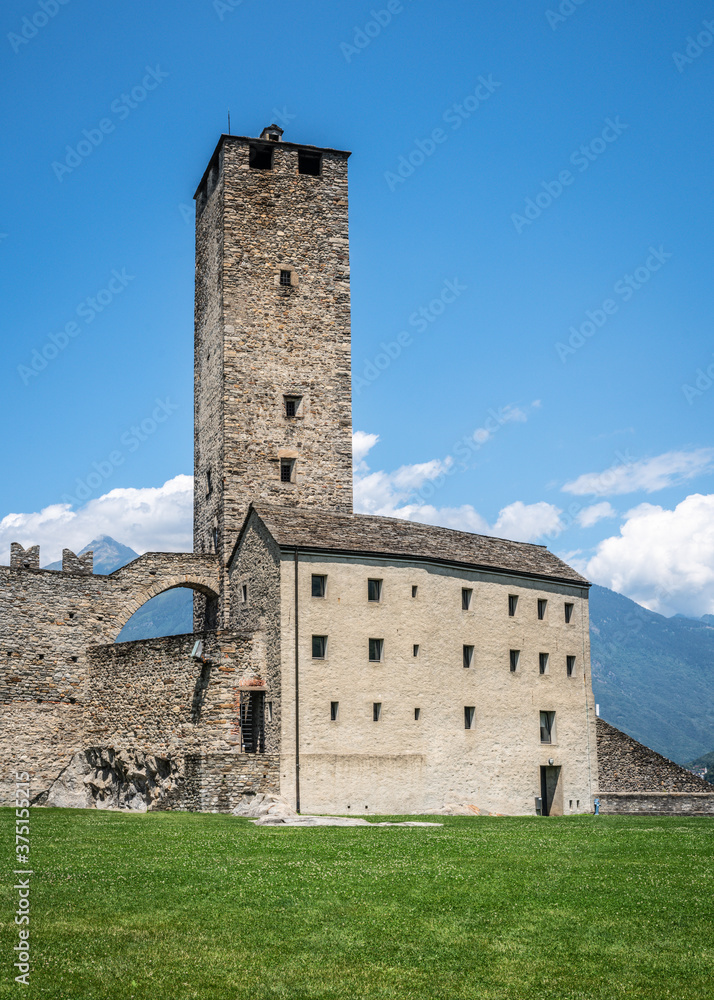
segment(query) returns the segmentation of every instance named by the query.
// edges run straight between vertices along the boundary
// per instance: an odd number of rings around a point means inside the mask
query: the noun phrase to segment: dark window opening
[[[418,586],[416,585],[412,585],[411,592],[412,590],[412,598],[416,598],[417,596],[418,590]]]
[[[474,645],[463,645],[463,668],[469,668],[472,666],[474,651]]]
[[[542,652],[539,655],[539,672],[541,675],[546,674],[548,670],[549,654]]]
[[[324,598],[326,591],[326,581],[327,577],[324,575],[312,574],[312,587],[311,591],[312,597],[319,598]]]
[[[511,617],[515,616],[518,602],[518,595],[509,595],[508,600],[508,613]]]
[[[212,478],[211,471],[210,469],[206,471],[206,496],[211,495],[212,491]]]
[[[324,659],[326,654],[326,650],[327,636],[323,635],[312,635],[312,657],[318,659]]]
[[[368,579],[368,600],[371,602],[378,602],[381,600],[382,586],[382,579]]]
[[[293,482],[293,476],[294,460],[288,459],[281,459],[280,464],[280,481],[283,483],[289,483]]]
[[[566,602],[564,605],[564,610],[565,620],[566,624],[571,622],[574,609],[574,604]]]
[[[419,644],[413,644],[413,657],[417,657],[419,653]]]
[[[339,702],[332,700],[330,708],[330,717],[331,721],[337,721],[338,717],[339,706]]]
[[[273,720],[273,702],[266,702],[266,721],[270,724]]]
[[[420,718],[420,714],[421,710],[418,707],[414,709],[414,717],[417,722]]]
[[[280,140],[280,137],[278,133],[269,133],[268,136],[269,140],[272,141],[276,142]]]
[[[322,154],[300,150],[298,152],[298,173],[313,176],[320,176],[321,172],[321,164]]]
[[[280,274],[279,282],[281,286],[292,286],[292,272],[288,270],[281,269]]]
[[[241,588],[241,593],[242,603],[246,603],[248,599],[248,588],[247,584],[243,584]]]
[[[553,742],[555,716],[555,712],[545,711],[540,711],[540,735],[541,743],[549,744]]]
[[[249,148],[249,165],[251,169],[272,170],[273,162],[273,152],[271,147],[263,145],[251,144]]]
[[[510,649],[510,672],[516,672],[518,668],[520,655],[520,650],[514,649]]]
[[[302,397],[298,396],[284,396],[285,415],[288,417],[296,417],[298,414]]]
[[[263,753],[265,749],[265,723],[264,692],[241,692],[240,715],[242,749],[244,753]]]
[[[381,703],[373,703],[373,722],[379,722],[381,717],[381,713],[382,705]]]
[[[470,609],[473,591],[471,588],[462,588],[462,610],[468,610]]]
[[[464,721],[465,729],[469,730],[474,728],[475,710],[475,706],[464,706]]]
[[[542,621],[545,617],[547,605],[547,599],[538,599],[538,619]]]
[[[383,652],[384,640],[380,638],[369,638],[369,662],[380,662],[383,657]]]
[[[576,657],[573,655],[568,655],[566,658],[566,664],[567,676],[570,677],[574,676]]]

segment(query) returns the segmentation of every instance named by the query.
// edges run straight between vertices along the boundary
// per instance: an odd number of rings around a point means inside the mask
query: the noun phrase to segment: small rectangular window
[[[369,638],[369,662],[380,662],[383,657],[383,652],[384,640],[380,638]]]
[[[547,605],[547,599],[538,599],[538,619],[542,621],[545,617]]]
[[[419,644],[414,644],[413,647],[413,657],[417,657],[419,653]]]
[[[312,658],[321,659],[325,658],[326,652],[326,648],[327,636],[321,635],[312,635]]]
[[[298,150],[298,170],[300,174],[314,176],[320,176],[321,172],[321,166],[322,154],[310,151],[302,150]]]
[[[541,743],[548,744],[554,742],[554,734],[555,712],[549,711],[540,711],[540,735]]]
[[[285,269],[280,270],[279,284],[284,287],[288,287],[292,285],[292,271]]]
[[[273,721],[273,702],[266,702],[266,721],[269,723]]]
[[[416,598],[417,597],[418,587],[417,585],[412,585],[411,591],[412,593],[412,598]]]
[[[335,701],[331,701],[330,714],[331,721],[337,721],[338,717],[339,706],[339,702]]]
[[[508,600],[508,613],[511,617],[515,616],[518,602],[518,595],[509,595]]]
[[[326,591],[326,581],[327,577],[325,575],[313,574],[312,576],[311,593],[312,597],[319,598],[324,598]]]
[[[462,588],[462,610],[468,610],[470,609],[473,591],[471,588]]]
[[[379,722],[381,717],[381,713],[382,705],[381,703],[373,703],[373,722]]]
[[[217,554],[219,547],[219,539],[218,530],[215,526],[212,531],[212,538],[213,542],[214,550]]]
[[[567,624],[571,622],[574,609],[574,604],[567,602],[564,605],[564,609],[565,621]]]
[[[414,717],[417,722],[420,718],[420,714],[421,710],[418,707],[414,709]]]
[[[280,459],[280,481],[283,483],[289,483],[293,482],[293,476],[294,460],[290,459]]]
[[[539,655],[539,674],[545,674],[548,672],[549,654],[542,652]]]
[[[570,677],[574,676],[576,657],[573,655],[568,655],[566,658],[566,664],[567,676]]]
[[[244,583],[241,587],[241,598],[243,603],[246,603],[248,599],[248,585]]]
[[[475,710],[475,706],[464,706],[464,721],[465,729],[469,730],[474,728]]]
[[[510,672],[516,672],[519,666],[520,650],[514,649],[510,649]]]
[[[249,148],[249,165],[251,169],[268,170],[272,170],[273,162],[273,151],[270,146],[259,144],[251,144]]]
[[[382,579],[368,579],[368,600],[371,602],[378,602],[381,600],[382,588]]]
[[[474,651],[474,645],[463,645],[463,668],[469,668],[472,666]]]
[[[206,496],[210,496],[212,492],[212,478],[211,471],[210,469],[206,471]]]

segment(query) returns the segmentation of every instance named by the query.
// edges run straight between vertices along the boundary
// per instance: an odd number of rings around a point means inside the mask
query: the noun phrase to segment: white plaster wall
[[[299,554],[300,805],[303,812],[402,813],[438,808],[451,803],[467,803],[494,814],[533,814],[540,789],[540,767],[552,759],[561,769],[564,813],[589,811],[597,780],[594,710],[590,678],[587,588],[397,560],[315,556]],[[284,554],[281,571],[283,704],[282,725],[282,794],[295,801],[294,567],[292,554]],[[556,711],[556,743],[540,744],[539,711]],[[368,662],[368,638],[384,638],[384,660],[378,664]],[[367,601],[367,578],[383,579],[382,600],[377,604]],[[312,659],[312,634],[328,635],[326,659]],[[311,598],[311,574],[327,575],[326,598]],[[464,706],[475,706],[475,728],[464,728]],[[509,649],[521,649],[519,671],[510,673]],[[472,667],[462,666],[463,644],[475,646]],[[461,589],[474,588],[470,610],[461,609]],[[539,675],[538,653],[550,653],[549,673]],[[545,620],[537,619],[537,598],[549,599]],[[515,618],[508,615],[508,594],[520,596]],[[576,655],[575,676],[566,676],[566,655]],[[565,625],[564,601],[575,604],[571,625]],[[330,721],[330,701],[339,701],[339,720]],[[382,702],[381,721],[373,722],[373,702]],[[414,708],[421,708],[420,721],[414,719]]]

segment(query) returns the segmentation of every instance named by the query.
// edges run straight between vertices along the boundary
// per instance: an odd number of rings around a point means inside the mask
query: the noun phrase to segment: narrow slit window
[[[212,531],[212,537],[214,549],[215,552],[218,552],[219,545],[218,530],[215,526]]]
[[[210,469],[206,471],[206,496],[210,496],[212,492],[212,475]]]
[[[272,170],[273,164],[273,151],[270,146],[259,144],[251,144],[249,148],[249,165],[251,169],[262,170]]]
[[[571,623],[572,618],[574,609],[574,604],[567,602],[564,605],[564,609],[565,623],[567,624]]]
[[[547,599],[538,599],[537,606],[538,619],[542,621],[545,617],[547,605]]]
[[[474,653],[474,645],[463,645],[463,668],[470,668],[472,665]]]
[[[380,579],[368,579],[368,600],[371,602],[378,602],[381,600],[382,590],[382,585],[383,581]]]
[[[382,703],[373,703],[373,722],[379,722],[381,718]]]
[[[518,669],[520,656],[520,650],[514,649],[510,649],[510,671],[515,673]]]
[[[465,729],[469,730],[474,728],[475,712],[475,706],[464,706],[464,723]]]
[[[417,596],[418,590],[418,586],[413,584],[411,590],[412,594],[412,598],[416,598]]]
[[[266,721],[270,724],[273,720],[273,702],[266,702]]]
[[[319,598],[324,598],[326,591],[326,582],[327,576],[313,573],[312,577],[311,592],[312,597]]]
[[[241,587],[241,598],[243,603],[247,603],[248,599],[248,585],[244,583]]]
[[[300,411],[300,405],[302,400],[302,396],[286,395],[284,398],[285,417],[292,418],[298,416]]]
[[[518,602],[518,595],[509,595],[508,600],[508,612],[509,616],[513,617],[515,616]]]
[[[303,175],[320,176],[321,172],[321,168],[322,154],[309,151],[298,150],[298,172]]]
[[[546,744],[551,744],[554,740],[554,734],[555,712],[547,711],[540,711],[540,735],[541,743]]]
[[[312,657],[316,659],[324,659],[326,655],[326,650],[327,636],[323,635],[312,635]]]
[[[335,701],[332,701],[330,707],[330,717],[331,721],[338,721],[339,702]]]
[[[419,653],[419,644],[413,644],[413,657],[417,657]]]
[[[566,669],[568,677],[572,677],[575,673],[575,669],[576,657],[573,655],[568,655],[566,658]]]
[[[414,719],[417,721],[421,720],[420,719],[421,709],[417,707],[414,710]]]
[[[369,638],[368,647],[369,645],[369,662],[380,662],[383,658],[383,654],[384,640],[381,638]]]
[[[292,271],[285,269],[280,270],[279,284],[284,287],[288,287],[292,286]]]
[[[469,610],[471,606],[473,592],[472,588],[462,588],[462,610]]]
[[[548,672],[549,658],[549,654],[542,651],[539,655],[539,672],[542,676]]]
[[[283,483],[292,483],[293,481],[294,460],[288,459],[281,459],[280,464],[280,481]]]

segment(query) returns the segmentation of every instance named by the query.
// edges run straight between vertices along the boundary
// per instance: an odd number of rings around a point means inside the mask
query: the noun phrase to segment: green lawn
[[[212,998],[291,998],[394,998],[516,1000],[714,998],[713,820],[701,818],[446,818],[442,828],[261,828],[230,816],[177,813],[123,814],[94,811],[32,810],[31,947],[34,955],[29,989],[14,983],[10,957],[17,938],[12,920],[18,894],[11,889],[13,811],[0,810],[7,848],[0,898],[1,998]]]

